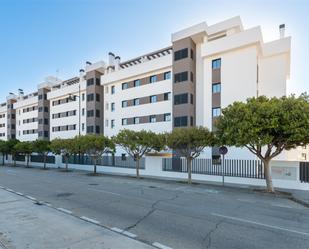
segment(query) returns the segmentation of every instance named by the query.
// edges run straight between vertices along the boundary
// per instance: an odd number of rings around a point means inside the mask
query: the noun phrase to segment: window
[[[191,55],[191,59],[194,59],[194,54],[192,49],[190,50],[191,54],[189,55]]]
[[[190,79],[192,83],[194,81],[194,77],[193,72],[190,72]]]
[[[85,114],[85,110],[86,109],[82,108],[82,116],[86,115]]]
[[[96,126],[96,133],[99,134],[100,132],[100,126]]]
[[[47,94],[44,94],[44,99],[47,100]]]
[[[149,122],[151,123],[155,123],[156,121],[156,116],[155,115],[151,115],[149,118]]]
[[[190,118],[190,125],[193,126],[193,125],[194,121],[193,123],[194,120],[192,116]]]
[[[212,111],[212,115],[213,117],[217,117],[221,115],[221,108],[219,107],[215,107],[217,108],[213,108]]]
[[[126,101],[122,101],[122,107],[127,107],[128,106],[128,102]]]
[[[122,90],[128,89],[128,83],[122,83]]]
[[[127,125],[127,119],[125,118],[123,119],[122,120],[122,125]]]
[[[185,72],[178,73],[174,75],[174,83],[178,83],[180,82],[187,81],[188,79],[188,73],[187,71]]]
[[[82,131],[86,130],[85,129],[85,123],[82,123]]]
[[[221,83],[215,83],[217,84],[213,84],[212,87],[212,93],[220,93],[221,91]]]
[[[171,121],[171,114],[170,113],[166,113],[165,115],[164,113],[164,121]]]
[[[85,94],[83,92],[82,97],[82,101],[86,100],[85,99]]]
[[[88,102],[93,101],[94,101],[94,94],[88,94],[87,96],[87,100]]]
[[[105,121],[105,127],[108,127],[109,125],[109,120],[107,118]]]
[[[164,94],[164,100],[167,101],[165,100],[170,100],[171,93],[169,92],[165,93]]]
[[[96,101],[99,102],[100,102],[100,94],[96,94]]]
[[[186,49],[182,49],[174,52],[174,61],[175,61],[189,57],[188,56],[188,48],[184,48]]]
[[[156,95],[152,95],[151,97],[150,95],[150,103],[154,103],[157,102],[157,96]]]
[[[136,87],[140,86],[140,80],[138,79],[139,80],[134,80],[134,87]]]
[[[92,78],[90,79],[88,79],[87,82],[87,86],[95,85],[94,84],[94,79]]]
[[[94,127],[92,126],[87,126],[87,133],[93,133],[94,131]]]
[[[114,94],[115,92],[115,86],[111,86],[111,94]]]
[[[87,113],[87,117],[93,117],[94,115],[94,111],[92,110],[88,110]]]
[[[187,126],[187,116],[183,116],[179,117],[175,117],[174,120],[174,126],[177,127],[183,127]]]
[[[217,69],[221,68],[221,59],[215,59],[217,60],[213,60],[212,63],[212,69]]]
[[[151,76],[150,75],[149,82],[149,83],[153,83],[157,81],[157,76],[155,75]]]
[[[39,100],[42,100],[43,99],[43,95],[40,94],[38,97]]]
[[[194,99],[193,94],[190,94],[190,103],[193,104],[194,104]]]
[[[111,120],[111,128],[114,128],[115,126],[115,120]]]
[[[38,124],[43,124],[43,119],[39,119],[38,122]]]
[[[171,78],[171,72],[169,71],[167,72],[165,72],[164,75],[164,80],[167,80]]]
[[[96,78],[96,85],[100,86],[100,79],[98,78]]]
[[[114,112],[115,110],[115,103],[113,103],[115,102],[111,103],[111,111]]]
[[[44,136],[45,138],[49,137],[49,132],[48,131],[44,131]]]
[[[140,122],[140,118],[138,117],[134,117],[134,121],[133,119],[134,123],[135,124],[139,124]]]
[[[49,124],[48,119],[44,119],[44,124],[47,125]]]
[[[38,110],[38,112],[42,112],[43,111],[43,107],[39,107]]]
[[[140,99],[138,98],[134,99],[133,102],[134,106],[141,104],[140,103]]]
[[[49,110],[49,108],[48,107],[44,107],[44,112],[48,112]]]
[[[188,103],[188,93],[183,93],[185,94],[179,94],[174,96],[174,105],[176,105]]]
[[[96,112],[96,117],[98,117],[99,119],[100,115],[100,110],[97,109]]]

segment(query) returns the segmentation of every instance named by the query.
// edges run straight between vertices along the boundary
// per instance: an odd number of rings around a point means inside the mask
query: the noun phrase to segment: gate
[[[302,182],[309,183],[309,162],[300,162],[300,181]]]

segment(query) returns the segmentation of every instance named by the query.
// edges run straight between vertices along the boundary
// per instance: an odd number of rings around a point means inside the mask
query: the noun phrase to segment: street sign
[[[227,154],[228,150],[227,147],[223,146],[222,145],[219,149],[219,153],[222,155],[223,155]]]

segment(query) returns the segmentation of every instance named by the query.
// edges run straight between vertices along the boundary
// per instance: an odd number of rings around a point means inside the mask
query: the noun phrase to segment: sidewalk
[[[37,205],[32,201],[16,194],[0,189],[0,248],[11,249],[93,249],[153,249],[154,247],[111,231],[105,228],[87,222],[44,205]]]
[[[291,193],[292,194],[292,198],[296,201],[308,207],[309,207],[309,191],[303,190],[288,190],[287,192]]]

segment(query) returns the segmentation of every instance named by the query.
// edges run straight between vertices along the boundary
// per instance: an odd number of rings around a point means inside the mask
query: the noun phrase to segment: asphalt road
[[[44,170],[33,168],[28,169],[0,166],[0,185],[49,203],[57,207],[72,211],[76,215],[90,217],[109,227],[115,227],[137,235],[137,239],[151,243],[156,242],[175,249],[216,248],[220,249],[229,248],[241,249],[246,248],[284,249],[309,248],[309,209],[289,200],[275,197],[242,189],[226,188],[204,185],[194,185],[190,186],[180,183],[145,179],[139,180],[130,177],[112,176],[90,176],[81,171],[63,172],[56,170]]]

